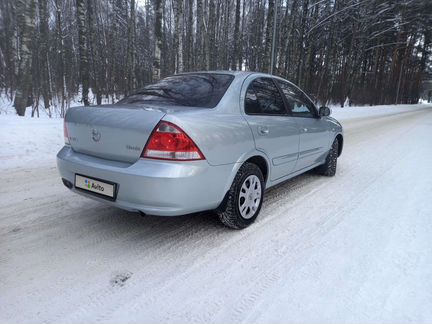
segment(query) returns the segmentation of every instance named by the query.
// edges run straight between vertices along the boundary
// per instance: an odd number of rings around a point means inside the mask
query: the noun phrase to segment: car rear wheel
[[[319,166],[316,170],[318,174],[324,175],[327,176],[333,176],[336,174],[337,162],[339,146],[339,142],[338,139],[335,139],[330,150],[328,156],[327,154],[326,160],[324,164]]]
[[[260,211],[262,204],[264,193],[264,179],[260,168],[255,164],[246,162],[240,168],[227,195],[226,203],[217,212],[222,223],[226,226],[235,229],[241,229],[245,228],[254,222]]]

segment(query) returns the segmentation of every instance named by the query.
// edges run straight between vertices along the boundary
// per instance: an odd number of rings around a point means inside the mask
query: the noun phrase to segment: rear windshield
[[[218,74],[198,73],[196,74],[190,74],[178,75],[165,78],[154,84],[149,85],[143,88],[131,95],[121,100],[119,103],[127,104],[146,103],[156,103],[194,107],[214,108],[219,102],[225,93],[235,76],[227,74]]]

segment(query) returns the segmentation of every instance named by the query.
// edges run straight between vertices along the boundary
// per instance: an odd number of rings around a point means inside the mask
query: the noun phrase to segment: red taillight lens
[[[170,160],[203,160],[204,156],[193,141],[189,137],[186,133],[174,124],[167,122],[160,122],[153,131],[143,151],[142,157],[146,158]]]
[[[65,144],[69,145],[70,144],[69,139],[67,127],[65,120],[64,121],[64,140]]]

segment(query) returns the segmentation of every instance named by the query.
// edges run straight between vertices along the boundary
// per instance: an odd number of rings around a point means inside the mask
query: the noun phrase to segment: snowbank
[[[332,116],[339,120],[344,120],[349,119],[371,117],[380,117],[388,115],[392,115],[396,113],[400,113],[412,111],[419,109],[424,109],[430,107],[430,105],[420,104],[415,105],[388,105],[366,106],[362,106],[358,107],[354,106],[341,108],[342,107],[332,107]]]
[[[20,117],[16,115],[0,115],[0,170],[11,168],[19,168],[36,164],[43,165],[48,163],[52,164],[58,151],[62,147],[64,142],[63,135],[63,120],[59,118],[34,118]]]

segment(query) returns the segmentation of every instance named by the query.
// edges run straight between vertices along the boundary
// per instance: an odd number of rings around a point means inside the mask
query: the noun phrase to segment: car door
[[[255,142],[256,149],[265,153],[271,162],[270,173],[270,178],[272,181],[285,176],[293,172],[297,159],[299,143],[299,129],[296,122],[290,117],[282,95],[271,77],[260,77],[256,78],[250,77],[245,84],[243,88],[244,108],[244,115],[252,131]]]
[[[276,80],[277,83],[284,95],[289,108],[294,119],[297,123],[300,130],[300,134],[299,157],[294,171],[298,171],[306,168],[323,161],[328,151],[329,134],[325,122],[319,117],[317,109],[310,99],[300,90],[296,87],[288,82],[280,80]]]

